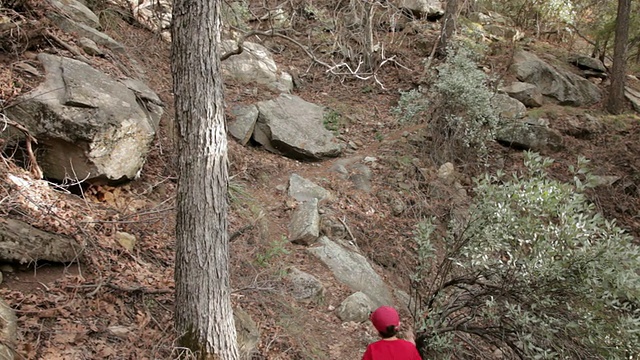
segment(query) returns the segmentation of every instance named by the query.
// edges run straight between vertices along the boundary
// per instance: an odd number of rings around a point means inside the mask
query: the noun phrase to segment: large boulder
[[[438,19],[444,15],[444,10],[442,2],[438,0],[400,0],[399,8],[404,9],[409,12],[415,17],[417,18]]]
[[[542,94],[549,98],[554,100],[561,105],[582,106],[593,104],[601,101],[601,92],[598,87],[586,79],[570,72],[555,68],[544,61],[534,54],[526,51],[521,50],[514,54],[512,70],[520,81],[536,85]]]
[[[17,105],[7,110],[8,116],[26,127],[39,142],[38,160],[45,177],[60,180],[69,178],[82,180],[117,181],[137,178],[144,163],[163,111],[162,103],[155,93],[142,83],[133,79],[118,81],[82,62],[67,58],[41,53],[38,57],[47,72],[45,81],[18,101]]]
[[[279,71],[277,66],[271,54],[266,47],[259,44],[248,42],[244,42],[242,54],[234,55],[222,62],[222,69],[225,78],[230,78],[243,83],[255,83],[265,85],[278,91],[288,93],[293,89],[293,80],[290,74]],[[221,46],[223,52],[229,52],[237,48],[237,42],[233,40],[223,40]]]
[[[583,70],[589,70],[594,72],[603,74],[607,72],[607,70],[603,63],[599,59],[583,55],[576,54],[571,56],[569,61],[573,64],[579,68]]]
[[[374,303],[376,306],[389,305],[393,305],[393,297],[388,287],[383,280],[375,271],[364,256],[355,252],[349,250],[332,241],[328,238],[324,236],[318,240],[318,246],[308,248],[309,252],[317,257],[331,269],[336,279],[343,283],[355,291],[360,291],[367,295]]]
[[[281,94],[278,98],[257,103],[259,115],[254,131],[254,139],[268,150],[291,158],[303,160],[320,160],[327,157],[335,157],[340,155],[342,148],[331,132],[324,128],[323,123],[326,110],[322,107],[312,103],[307,102],[299,97],[287,94]]]
[[[71,19],[76,22],[82,23],[93,28],[98,28],[100,25],[99,17],[83,4],[75,0],[47,0],[48,3],[54,7],[54,8],[70,18]]]
[[[93,27],[82,22],[75,21],[70,18],[55,12],[48,12],[46,15],[50,20],[62,30],[68,34],[72,34],[78,37],[84,37],[90,39],[96,43],[117,52],[123,53],[125,49],[123,45],[104,33],[98,30]]]

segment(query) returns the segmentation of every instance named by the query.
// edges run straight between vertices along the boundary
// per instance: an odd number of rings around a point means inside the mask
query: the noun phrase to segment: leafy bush
[[[412,89],[408,91],[400,91],[400,98],[397,106],[391,109],[391,113],[397,118],[399,123],[404,124],[421,122],[426,115],[426,111],[429,103],[426,97],[418,90]]]
[[[476,195],[465,216],[458,216],[450,221],[446,235],[435,241],[436,227],[433,218],[417,227],[416,238],[419,248],[420,266],[413,280],[417,294],[417,302],[424,312],[419,324],[418,345],[425,358],[469,357],[498,349],[507,358],[548,359],[637,359],[640,347],[640,256],[639,248],[619,226],[598,214],[582,193],[590,179],[581,159],[578,169],[574,169],[574,184],[563,183],[548,177],[545,170],[553,161],[528,152],[525,158],[526,172],[509,177],[500,174],[477,179],[475,189]],[[436,256],[436,248],[445,249],[443,254]]]
[[[436,98],[434,106],[436,110],[433,115],[429,126],[430,134],[434,140],[432,153],[440,156],[435,160],[446,161],[452,161],[461,158],[470,159],[477,155],[485,156],[487,152],[486,142],[493,139],[498,125],[498,115],[491,103],[493,93],[486,85],[488,79],[486,74],[477,67],[474,53],[467,47],[460,43],[453,45],[448,52],[447,60],[437,68],[438,76],[433,86],[433,90]]]

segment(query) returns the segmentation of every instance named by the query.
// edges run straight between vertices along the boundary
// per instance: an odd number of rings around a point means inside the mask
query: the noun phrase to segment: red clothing
[[[380,340],[369,345],[367,348],[362,360],[422,360],[414,344],[408,341],[401,339],[395,340]]]

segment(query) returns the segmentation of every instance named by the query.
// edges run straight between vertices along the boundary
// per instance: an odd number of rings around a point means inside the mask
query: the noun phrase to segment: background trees
[[[222,84],[219,53],[221,27],[220,22],[220,1],[196,0],[176,0],[173,5],[172,50],[172,69],[174,86],[177,132],[175,141],[179,149],[179,182],[177,198],[176,253],[175,270],[176,295],[175,308],[175,323],[179,336],[179,345],[192,350],[199,359],[238,359],[236,335],[231,306],[228,261],[227,205],[228,169],[226,125],[224,121]]]

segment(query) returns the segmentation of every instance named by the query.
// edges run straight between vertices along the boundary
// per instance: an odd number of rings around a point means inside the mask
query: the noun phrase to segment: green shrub
[[[328,110],[330,111],[325,112],[323,116],[323,124],[324,128],[332,132],[337,135],[341,126],[341,120],[342,116],[337,112],[333,110]]]
[[[478,155],[482,157],[487,155],[486,142],[493,140],[498,124],[499,119],[496,111],[491,104],[491,99],[494,94],[486,85],[488,80],[487,76],[476,64],[476,55],[466,46],[454,43],[449,49],[446,61],[437,67],[438,75],[432,89],[435,96],[434,105],[434,112],[429,125],[429,131],[434,141],[431,153],[436,155],[439,162],[459,160],[470,160]]]
[[[603,218],[587,200],[582,192],[591,181],[582,159],[575,172],[574,184],[563,183],[548,177],[545,170],[553,161],[528,152],[525,159],[526,171],[511,177],[500,174],[476,180],[475,195],[466,216],[457,216],[449,222],[446,235],[437,240],[433,218],[418,227],[416,238],[419,248],[420,267],[413,278],[419,306],[423,312],[419,326],[418,346],[427,358],[439,359],[454,354],[458,358],[477,357],[479,351],[500,349],[505,358],[548,359],[634,359],[640,354],[640,252],[629,236],[614,222]],[[435,248],[446,249],[436,259]],[[461,346],[473,342],[475,347]]]
[[[426,97],[419,90],[413,89],[405,92],[401,91],[400,94],[400,98],[397,106],[392,108],[391,112],[397,119],[400,124],[412,124],[421,122],[426,115],[426,111],[429,103]]]

